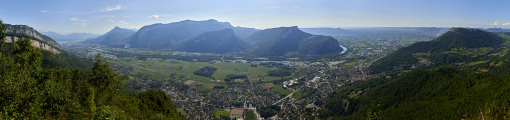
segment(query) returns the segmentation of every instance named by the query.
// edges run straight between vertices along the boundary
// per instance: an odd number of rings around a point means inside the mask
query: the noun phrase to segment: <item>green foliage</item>
[[[42,53],[42,66],[45,67],[49,67],[53,68],[60,67],[65,67],[71,69],[81,69],[83,70],[92,68],[93,64],[94,63],[90,60],[92,59],[79,58],[70,54],[66,52],[63,52],[59,54],[55,54],[48,51],[43,50],[39,51]]]
[[[260,116],[266,119],[275,115],[281,110],[280,106],[276,105],[270,105],[270,106],[258,108],[257,111],[258,112],[260,113]]]
[[[44,68],[41,66],[43,55],[38,48],[32,47],[30,39],[22,39],[13,44],[8,54],[0,53],[0,118],[5,119],[181,119],[175,111],[172,101],[163,92],[154,90],[137,95],[138,97],[124,95],[120,90],[122,90],[121,82],[123,79],[108,66],[110,65],[97,58],[92,70],[87,71],[79,70],[72,70],[60,67],[54,68]],[[158,106],[152,104],[156,102]]]
[[[196,75],[204,76],[207,77],[211,77],[217,69],[217,68],[211,66],[207,66],[205,67],[200,69],[194,72],[192,72]]]
[[[321,111],[323,119],[329,116],[335,116],[335,118],[378,119],[442,119],[446,118],[451,119],[466,119],[478,118],[481,112],[487,118],[502,119],[509,116],[508,101],[510,99],[508,91],[510,90],[510,77],[507,75],[503,77],[494,76],[489,73],[465,73],[449,68],[439,68],[434,70],[415,70],[394,79],[379,78],[375,80],[362,82],[348,87],[337,90],[333,97],[326,104],[326,110]]]
[[[157,90],[151,90],[144,92],[137,95],[136,96],[140,101],[139,105],[141,110],[144,110],[142,114],[143,115],[148,115],[141,118],[148,118],[152,119],[155,117],[163,117],[161,118],[156,118],[159,119],[178,119],[179,117],[177,111],[178,110],[174,107],[173,103],[169,97],[167,97],[165,93],[161,91]],[[152,113],[162,114],[164,116],[151,116]]]
[[[253,111],[249,110],[250,111],[245,112],[246,120],[255,120],[255,115]]]
[[[284,87],[280,85],[277,85],[273,86],[270,90],[272,91],[279,92],[279,93],[287,95],[293,92],[294,91],[290,90],[283,88]]]
[[[292,75],[292,71],[287,69],[277,69],[275,70],[270,70],[268,73],[269,76],[281,77],[288,76]]]
[[[225,79],[226,82],[229,82],[236,79],[247,79],[247,76],[245,75],[240,75],[232,74],[228,74]]]
[[[4,45],[4,40],[3,40],[5,37],[5,33],[2,31],[5,31],[6,27],[7,26],[3,25],[3,21],[1,19],[0,21],[0,53],[2,53],[5,46]]]

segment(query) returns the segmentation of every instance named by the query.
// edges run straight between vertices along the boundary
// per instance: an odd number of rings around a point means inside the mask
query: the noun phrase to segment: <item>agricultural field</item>
[[[253,111],[250,110],[245,112],[246,120],[255,120],[255,116]]]
[[[270,82],[283,79],[291,78],[293,76],[278,77],[268,76],[268,71],[278,69],[277,67],[269,67],[262,65],[253,65],[249,63],[216,62],[194,62],[171,59],[160,59],[158,58],[141,60],[129,57],[122,57],[124,58],[113,59],[109,59],[108,62],[115,66],[121,71],[127,72],[130,76],[127,77],[132,80],[136,78],[144,80],[163,81],[173,81],[180,82],[199,90],[204,91],[210,91],[216,86],[228,86],[224,80],[228,74],[245,75],[250,82]],[[218,69],[209,77],[195,75],[194,72],[207,66],[210,66]],[[237,83],[248,82],[244,79],[237,79],[230,82],[239,82]]]
[[[287,95],[293,92],[294,91],[283,88],[283,86],[279,85],[275,85],[269,90],[281,93]]]
[[[218,118],[220,118],[222,116],[226,117],[230,117],[230,113],[225,111],[225,109],[223,108],[215,108],[213,112],[213,115]]]

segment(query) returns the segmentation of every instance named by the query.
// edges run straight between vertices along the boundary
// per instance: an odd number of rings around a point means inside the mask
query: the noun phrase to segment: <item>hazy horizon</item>
[[[322,27],[329,28],[376,27],[460,27],[483,28],[510,28],[510,16],[504,12],[510,10],[506,5],[510,1],[494,0],[489,1],[459,0],[442,1],[438,0],[415,0],[411,1],[399,0],[388,0],[384,1],[372,0],[280,0],[251,0],[245,1],[223,0],[201,0],[193,1],[179,0],[125,1],[118,0],[104,1],[99,0],[77,1],[47,0],[49,1],[4,1],[4,6],[0,10],[0,19],[9,24],[19,24],[28,25],[42,32],[73,33],[84,33],[103,34],[117,26],[123,28],[138,29],[144,26],[159,23],[169,23],[187,20],[194,20],[198,21],[212,19],[222,22],[228,22],[235,26],[263,29],[286,26],[298,26],[302,28]]]

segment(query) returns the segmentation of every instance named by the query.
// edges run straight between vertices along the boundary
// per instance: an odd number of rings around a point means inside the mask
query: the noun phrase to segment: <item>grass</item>
[[[471,66],[480,64],[485,63],[490,61],[475,61],[477,62],[472,62],[467,65],[470,65]]]
[[[184,110],[184,107],[180,107],[182,108],[178,108],[177,110],[179,113],[180,114],[184,116],[188,115],[187,114]]]
[[[273,91],[288,95],[289,94],[293,92],[292,90],[288,90],[283,88],[284,87],[280,85],[276,85],[274,86],[269,90],[272,91]]]
[[[249,110],[250,111],[245,112],[246,120],[255,120],[255,116],[253,111]]]
[[[251,67],[249,63],[217,63],[211,64],[207,62],[193,62],[170,59],[163,60],[161,59],[155,59],[139,60],[135,58],[126,57],[107,61],[109,62],[133,69],[132,74],[140,73],[144,75],[150,75],[151,79],[160,81],[169,79],[173,80],[177,79],[170,76],[172,74],[183,76],[187,80],[193,80],[197,81],[208,82],[211,78],[195,75],[192,73],[195,71],[206,66],[213,66],[219,69],[212,75],[213,78],[218,80],[223,81],[228,74],[244,74],[253,79],[249,80],[259,80],[257,76],[266,76],[268,71],[277,68],[272,68],[264,66]],[[267,81],[280,80],[275,78],[270,78],[263,81]]]
[[[304,96],[306,95],[303,95],[307,93],[300,93],[302,92],[301,88],[300,90],[296,91],[293,96],[294,99],[298,99]]]
[[[224,116],[229,117],[230,115],[230,113],[229,112],[225,112],[224,108],[215,108],[213,112],[214,116],[219,118],[220,116]]]
[[[203,91],[211,91],[216,86],[227,86],[224,81],[225,77],[229,74],[242,74],[247,75],[249,80],[252,82],[257,82],[262,79],[262,82],[270,82],[282,79],[281,77],[275,77],[267,76],[267,72],[271,70],[276,68],[259,65],[256,67],[251,67],[251,63],[220,63],[198,62],[192,62],[173,59],[154,59],[138,60],[137,58],[127,57],[115,59],[109,59],[108,62],[117,65],[121,66],[124,68],[130,69],[130,73],[127,73],[129,78],[142,78],[146,80],[164,81],[169,80],[175,81],[184,80],[181,82],[191,82],[193,81],[202,85],[198,86],[193,86],[193,88]],[[211,76],[216,80],[221,80],[218,82],[210,81],[212,78],[196,75],[193,74],[193,72],[206,66],[213,66],[219,69]],[[282,78],[289,78],[293,76],[287,76]],[[240,82],[245,82],[241,80]]]
[[[262,87],[265,89],[269,89],[273,87],[275,85],[272,83],[264,83]]]

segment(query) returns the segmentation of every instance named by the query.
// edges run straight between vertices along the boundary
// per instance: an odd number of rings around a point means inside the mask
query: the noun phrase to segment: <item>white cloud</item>
[[[152,15],[147,18],[155,18],[156,19],[160,17],[159,15]]]
[[[147,18],[154,18],[155,19],[165,17],[173,17],[173,15],[171,14],[154,14],[156,15],[152,15]]]
[[[496,22],[494,24],[490,24],[490,25],[494,25],[497,26],[498,25],[498,21],[494,21]]]
[[[116,22],[112,19],[109,19],[108,22],[111,23]]]
[[[42,10],[39,12],[44,13],[49,13],[49,10]]]
[[[101,11],[105,12],[118,10],[122,9],[122,6],[121,5],[117,5],[114,7],[107,7],[102,10]]]
[[[72,17],[74,18],[71,18],[68,20],[80,22],[84,22],[88,20],[82,19],[80,19],[76,17]]]
[[[501,25],[506,26],[510,25],[510,23],[505,23]]]
[[[125,21],[118,21],[122,24],[120,25],[128,25],[129,23]]]

